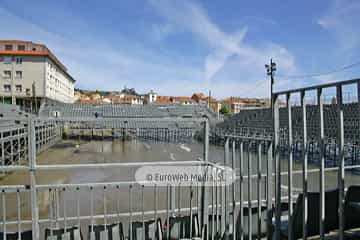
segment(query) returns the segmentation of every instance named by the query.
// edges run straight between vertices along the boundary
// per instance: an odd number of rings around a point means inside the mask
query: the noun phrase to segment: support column
[[[281,171],[279,155],[279,142],[280,138],[279,133],[279,101],[278,96],[274,95],[272,98],[273,106],[273,122],[274,126],[273,153],[273,158],[275,162],[275,222],[276,220],[275,229],[275,239],[280,239],[280,235],[281,213],[281,175],[280,171]],[[269,179],[272,175],[268,175]]]
[[[209,230],[208,223],[209,209],[208,205],[209,207],[208,191],[207,193],[208,187],[206,186],[207,182],[207,178],[204,178],[204,180],[201,191],[201,216],[200,223],[202,227],[200,230],[205,229],[204,235],[205,234],[207,235],[202,237],[204,238],[202,239],[208,239],[209,233],[208,235]],[[208,163],[209,147],[209,124],[208,119],[205,119],[204,124],[204,143],[203,156],[203,160],[206,164]],[[205,168],[206,169],[205,174],[207,177],[208,173],[208,165],[206,165]]]
[[[344,159],[344,123],[343,102],[343,98],[342,85],[338,85],[336,88],[337,111],[338,118],[337,125],[337,138],[338,140],[337,145],[339,150],[338,159],[338,178],[339,200],[339,210],[338,208],[339,216],[339,238],[340,240],[344,239],[344,223],[345,225],[344,216],[344,198],[345,194],[344,192],[345,182]]]
[[[39,234],[39,226],[38,219],[39,221],[38,208],[37,198],[36,181],[36,176],[35,172],[36,168],[36,145],[35,140],[36,142],[35,131],[35,123],[33,119],[29,118],[28,123],[28,146],[29,144],[28,151],[29,156],[30,178],[30,184],[31,200],[31,204],[32,226],[32,235],[33,239],[40,239]]]

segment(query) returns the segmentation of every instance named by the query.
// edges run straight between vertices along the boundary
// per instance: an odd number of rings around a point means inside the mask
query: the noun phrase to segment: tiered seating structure
[[[62,104],[46,104],[41,107],[39,115],[40,117],[49,118],[73,119],[94,118],[153,118],[176,117],[201,117],[205,115],[210,117],[214,117],[214,113],[206,107],[202,105],[193,105],[189,106],[170,104],[165,105],[163,104],[134,105],[110,104],[102,104],[102,105],[86,103],[68,104]]]
[[[254,129],[265,130],[271,134],[272,132],[272,120],[271,109],[261,109],[245,110],[231,117],[225,121],[216,126],[230,133],[242,128],[250,128]],[[344,129],[345,141],[349,143],[358,144],[360,137],[360,107],[358,103],[348,103],[343,105],[344,107]],[[336,138],[338,117],[336,104],[326,104],[324,107],[324,129],[326,138],[331,139]],[[319,108],[315,105],[307,105],[306,110],[307,131],[309,139],[316,139],[319,134]],[[299,140],[298,136],[302,136],[302,109],[299,105],[292,107],[292,119],[293,135],[295,140]],[[280,108],[279,113],[281,131],[286,135],[288,123],[288,112],[287,108]]]

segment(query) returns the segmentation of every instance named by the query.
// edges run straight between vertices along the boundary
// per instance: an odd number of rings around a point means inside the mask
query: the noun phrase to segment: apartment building
[[[25,110],[30,111],[36,111],[39,107],[41,103],[47,100],[68,103],[74,102],[74,86],[75,80],[68,72],[66,68],[45,45],[34,43],[30,41],[8,40],[0,40],[0,101],[18,105]]]
[[[222,106],[226,106],[230,111],[230,112],[235,114],[240,112],[241,110],[250,109],[260,108],[269,107],[270,105],[269,101],[265,99],[250,98],[230,97],[222,100],[221,99],[221,104]]]

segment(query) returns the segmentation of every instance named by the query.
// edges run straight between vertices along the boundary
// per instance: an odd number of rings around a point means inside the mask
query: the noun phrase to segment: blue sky
[[[77,81],[77,86],[85,89],[121,90],[124,86],[133,87],[142,93],[153,89],[163,95],[190,95],[194,92],[206,92],[210,89],[215,97],[233,96],[267,96],[269,87],[265,72],[264,65],[272,56],[278,65],[278,74],[289,75],[299,75],[324,72],[360,61],[360,31],[358,25],[360,21],[360,0],[344,0],[262,1],[258,0],[248,1],[229,0],[225,1],[158,0],[100,1],[96,0],[82,1],[54,1],[0,0],[0,39],[23,39],[46,44],[63,62]],[[350,78],[359,77],[360,66],[339,73],[308,79],[295,79],[279,78],[276,82],[276,90]]]

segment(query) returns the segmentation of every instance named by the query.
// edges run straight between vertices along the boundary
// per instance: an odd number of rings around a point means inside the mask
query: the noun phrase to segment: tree
[[[222,106],[220,110],[219,110],[221,114],[226,115],[228,115],[230,112],[229,108],[227,107],[229,106]]]
[[[132,95],[136,95],[137,97],[138,94],[134,88],[128,88],[125,86],[123,90],[122,89],[121,93]]]

